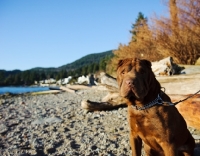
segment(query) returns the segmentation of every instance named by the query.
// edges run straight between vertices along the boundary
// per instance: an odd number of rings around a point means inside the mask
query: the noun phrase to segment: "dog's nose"
[[[125,81],[128,86],[133,86],[133,81],[131,80],[127,80]]]

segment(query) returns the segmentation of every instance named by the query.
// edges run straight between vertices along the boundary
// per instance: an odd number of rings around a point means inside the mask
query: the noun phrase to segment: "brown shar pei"
[[[192,156],[194,151],[195,143],[194,139],[187,128],[186,122],[185,121],[174,105],[169,105],[165,102],[171,102],[170,98],[162,91],[159,83],[156,79],[154,74],[152,71],[150,62],[146,60],[142,60],[135,58],[127,58],[119,61],[117,71],[117,81],[119,86],[120,94],[123,97],[127,100],[128,110],[128,117],[130,129],[130,142],[133,156],[141,156],[142,140],[143,142],[146,155],[151,156]]]

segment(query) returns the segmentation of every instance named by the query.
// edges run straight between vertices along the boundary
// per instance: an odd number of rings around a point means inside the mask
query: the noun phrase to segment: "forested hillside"
[[[46,68],[39,67],[24,71],[16,70],[10,71],[0,70],[0,86],[19,85],[30,85],[34,84],[34,81],[37,81],[46,79],[53,78],[57,80],[68,77],[69,76],[77,77],[82,75],[86,75],[90,73],[94,73],[100,71],[105,71],[107,63],[113,56],[112,50],[106,52],[90,54],[83,57],[71,63],[55,68],[54,67]]]
[[[62,66],[57,69],[60,70],[66,70],[64,69],[68,70],[66,71],[75,70],[84,66],[92,65],[92,64],[96,63],[100,63],[101,60],[106,58],[109,57],[113,56],[112,50],[108,51],[100,53],[96,53],[87,55],[77,60],[72,63],[65,65]]]

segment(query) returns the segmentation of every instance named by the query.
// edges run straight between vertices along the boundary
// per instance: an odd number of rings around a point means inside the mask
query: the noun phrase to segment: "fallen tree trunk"
[[[72,89],[67,87],[62,86],[61,85],[60,90],[63,90],[71,93],[75,93],[75,90]]]
[[[187,100],[183,102],[181,102],[178,104],[176,106],[181,115],[183,116],[187,123],[187,125],[198,129],[200,130],[200,94],[195,95],[194,97],[190,98]],[[186,98],[191,95],[170,95],[171,98],[173,102],[175,102]]]

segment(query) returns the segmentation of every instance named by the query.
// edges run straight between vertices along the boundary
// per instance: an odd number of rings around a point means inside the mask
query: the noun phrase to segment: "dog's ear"
[[[143,62],[144,60],[145,65],[147,65],[150,69],[152,65],[150,61],[144,59]]]
[[[118,64],[117,69],[122,66],[122,65],[128,63],[132,63],[130,62],[134,59],[130,58],[125,58],[127,59],[122,59],[118,61]]]
[[[123,65],[124,61],[125,60],[119,60],[118,62],[117,69],[121,66]]]

